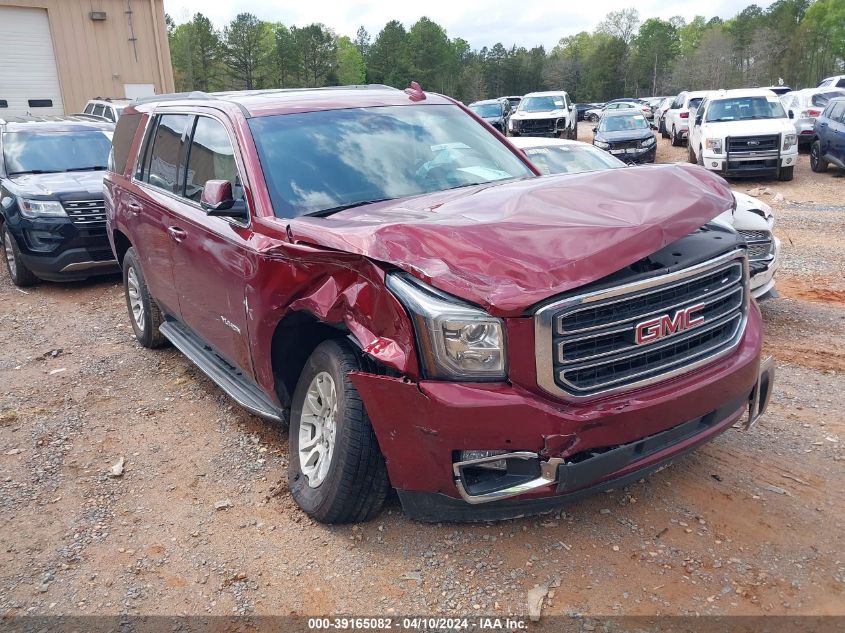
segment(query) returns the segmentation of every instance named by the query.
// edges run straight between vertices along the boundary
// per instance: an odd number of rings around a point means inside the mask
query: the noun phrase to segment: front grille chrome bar
[[[535,313],[535,351],[538,386],[552,395],[573,400],[593,398],[658,382],[695,370],[728,354],[738,345],[745,330],[750,295],[748,258],[744,249],[737,249],[703,263],[656,277],[566,298],[540,307]],[[637,328],[656,318],[676,319],[680,312],[693,306],[698,316],[706,314],[706,322],[675,332],[671,329],[657,340],[635,343]]]

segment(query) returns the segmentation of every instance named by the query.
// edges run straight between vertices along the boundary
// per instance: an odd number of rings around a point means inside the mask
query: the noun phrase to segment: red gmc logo
[[[694,313],[700,311],[706,306],[703,302],[677,311],[674,316],[664,315],[640,322],[635,327],[635,341],[637,345],[647,343],[685,331],[703,324],[705,320],[704,316],[693,317]]]

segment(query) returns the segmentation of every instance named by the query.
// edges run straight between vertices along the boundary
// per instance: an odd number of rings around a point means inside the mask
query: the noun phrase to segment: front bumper
[[[655,161],[657,144],[653,143],[650,147],[619,150],[610,149],[606,151],[621,160],[629,164],[652,163]]]
[[[735,155],[715,154],[709,150],[704,150],[702,157],[703,166],[709,170],[724,176],[733,177],[777,176],[782,168],[794,167],[797,163],[798,155],[797,145],[785,152],[773,153],[769,155],[762,152],[758,156],[744,155]]]
[[[583,402],[562,401],[545,396],[536,384],[413,382],[402,378],[356,373],[350,377],[361,395],[386,460],[392,486],[397,489],[408,516],[421,520],[493,520],[552,510],[592,491],[617,485],[648,472],[724,431],[741,418],[760,383],[761,320],[759,310],[752,303],[745,332],[736,351],[698,371],[646,387]],[[460,456],[462,450],[502,451],[521,454],[514,463],[523,476],[506,480],[507,486],[487,491],[467,480]],[[532,319],[518,319],[529,323],[508,329],[511,349],[534,350]],[[512,358],[511,378],[516,383],[528,368]]]
[[[110,246],[104,227],[78,227],[67,218],[49,218],[29,219],[18,216],[9,222],[9,228],[20,250],[22,263],[39,278],[50,281],[69,281],[85,279],[93,276],[113,274],[120,270]]]
[[[772,255],[767,261],[753,260],[750,261],[751,272],[750,283],[751,292],[755,299],[765,298],[774,288],[775,284],[775,276],[779,266],[779,260],[781,249],[781,243],[778,238],[774,238],[774,247]]]

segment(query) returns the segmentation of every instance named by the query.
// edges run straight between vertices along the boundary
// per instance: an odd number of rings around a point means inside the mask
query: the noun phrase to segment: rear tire
[[[821,173],[827,171],[829,163],[822,157],[820,141],[817,140],[812,143],[810,154],[810,161],[812,172]]]
[[[164,320],[161,310],[150,294],[134,248],[130,247],[124,256],[123,263],[123,271],[124,291],[131,324],[137,340],[144,348],[158,348],[164,346],[168,342],[159,329]]]
[[[790,166],[788,167],[783,167],[779,170],[778,177],[779,181],[787,182],[793,180],[794,172],[794,166]]]
[[[681,145],[682,144],[680,140],[677,135],[675,127],[673,126],[671,133],[671,144],[676,147]]]
[[[2,234],[3,252],[10,278],[13,284],[18,287],[28,287],[37,284],[39,281],[38,277],[25,265],[21,259],[20,252],[14,237],[10,233],[6,224],[2,224]]]
[[[325,523],[342,523],[364,521],[373,517],[380,511],[389,488],[386,465],[362,401],[347,374],[361,369],[360,361],[350,345],[344,340],[326,340],[315,349],[302,371],[292,401],[290,420],[288,476],[292,497],[302,510],[317,521]],[[300,452],[300,442],[312,442],[313,450],[304,449]]]

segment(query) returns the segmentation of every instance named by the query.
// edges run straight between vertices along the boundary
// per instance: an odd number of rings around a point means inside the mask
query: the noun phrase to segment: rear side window
[[[148,152],[147,167],[144,180],[150,184],[173,193],[181,193],[177,187],[179,166],[186,130],[193,117],[189,115],[177,114],[179,115],[162,115],[159,120],[152,143]]]
[[[108,121],[115,122],[115,118],[114,115],[112,108],[108,107],[105,107],[104,110],[104,115],[103,115]]]
[[[113,138],[113,144],[109,167],[111,171],[120,174],[124,173],[128,162],[130,149],[142,117],[138,112],[121,117],[116,126]]]
[[[104,106],[102,105],[96,105],[94,109],[93,114],[96,116],[103,116],[104,110]]]
[[[199,202],[206,182],[210,180],[226,180],[232,183],[234,197],[238,199],[244,196],[238,176],[233,148],[223,124],[212,118],[200,116],[197,120],[188,156],[187,167],[185,197]]]

